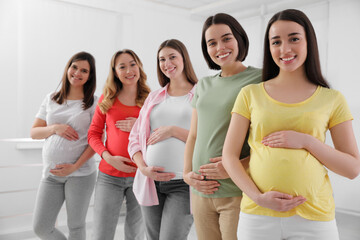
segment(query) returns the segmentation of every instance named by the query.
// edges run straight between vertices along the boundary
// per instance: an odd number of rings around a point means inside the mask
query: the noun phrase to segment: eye
[[[275,41],[274,41],[270,44],[273,45],[276,46],[274,45],[279,45],[280,43],[281,42],[277,40]]]
[[[160,58],[159,61],[161,62],[165,62],[165,59],[164,58]]]
[[[133,63],[129,66],[133,67],[136,66],[136,63]]]
[[[90,72],[86,69],[82,69],[83,74],[84,73],[87,73]]]
[[[209,45],[207,46],[212,47],[216,45],[216,42],[211,42],[207,44]]]
[[[77,67],[76,65],[72,65],[72,67],[71,65],[72,69],[75,69],[76,71]]]
[[[292,42],[296,42],[300,40],[300,38],[296,37],[294,37],[289,40]]]
[[[229,37],[225,37],[223,40],[226,42],[231,40],[233,38]]]
[[[125,70],[125,66],[120,66],[119,69],[123,70],[124,68]]]
[[[170,59],[175,59],[176,57],[177,56],[174,55],[170,56]]]

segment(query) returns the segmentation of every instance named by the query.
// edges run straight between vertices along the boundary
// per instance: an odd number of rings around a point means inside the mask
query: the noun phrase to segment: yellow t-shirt
[[[262,138],[274,132],[284,130],[292,130],[312,135],[324,143],[326,130],[340,123],[353,119],[345,99],[340,92],[319,86],[312,96],[302,102],[291,104],[282,103],[270,97],[264,89],[264,83],[245,86],[240,92],[232,111],[250,119],[250,129],[248,142],[251,148],[249,174],[261,192],[274,191],[304,196],[308,201],[287,212],[280,212],[259,206],[244,194],[241,205],[241,209],[244,213],[280,217],[288,217],[296,214],[307,219],[319,221],[329,221],[334,219],[335,209],[334,200],[332,194],[332,189],[326,168],[313,156],[307,151],[303,149],[269,148],[261,143]]]

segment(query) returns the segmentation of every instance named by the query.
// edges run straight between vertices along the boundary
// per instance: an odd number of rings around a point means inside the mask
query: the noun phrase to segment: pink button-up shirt
[[[140,151],[142,152],[143,158],[146,164],[146,160],[147,140],[150,135],[150,113],[154,106],[160,103],[165,100],[167,95],[167,91],[169,84],[166,85],[166,86],[150,93],[146,100],[132,129],[129,136],[129,141],[128,150],[131,160],[134,154]],[[140,205],[147,206],[158,205],[159,203],[155,184],[154,180],[142,174],[142,172],[138,169],[137,169],[133,185],[133,190],[134,194],[138,201]],[[195,87],[193,87],[191,91],[188,93],[191,101],[194,94]]]

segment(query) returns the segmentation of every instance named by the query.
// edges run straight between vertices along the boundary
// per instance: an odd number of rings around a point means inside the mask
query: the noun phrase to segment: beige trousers
[[[241,196],[237,197],[213,198],[205,198],[193,193],[192,192],[191,204],[198,240],[237,240],[237,231],[240,209]]]

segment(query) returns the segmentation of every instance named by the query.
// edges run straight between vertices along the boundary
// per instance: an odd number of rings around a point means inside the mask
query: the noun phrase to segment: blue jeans
[[[90,200],[94,187],[96,179],[96,172],[95,172],[87,176],[75,177],[60,177],[51,175],[46,178],[41,180],[37,196],[34,213],[33,226],[35,234],[41,239],[52,240],[86,240],[86,226],[85,222]],[[69,231],[69,236],[68,238],[54,226],[59,212],[64,202],[65,200],[67,215],[67,220]]]
[[[133,193],[132,187],[134,178],[132,177],[116,177],[108,175],[99,171],[97,183],[96,182],[94,205],[94,216],[93,239],[96,240],[113,240],[119,217],[120,211],[124,198],[126,198],[126,214],[124,228],[125,240],[144,240],[144,226],[140,207]]]
[[[193,218],[190,212],[190,203],[189,186],[181,179],[177,180],[167,181],[161,182],[155,181],[156,188],[159,201],[159,205],[149,206],[140,206],[145,220],[146,235],[148,240],[186,240],[193,223]]]

